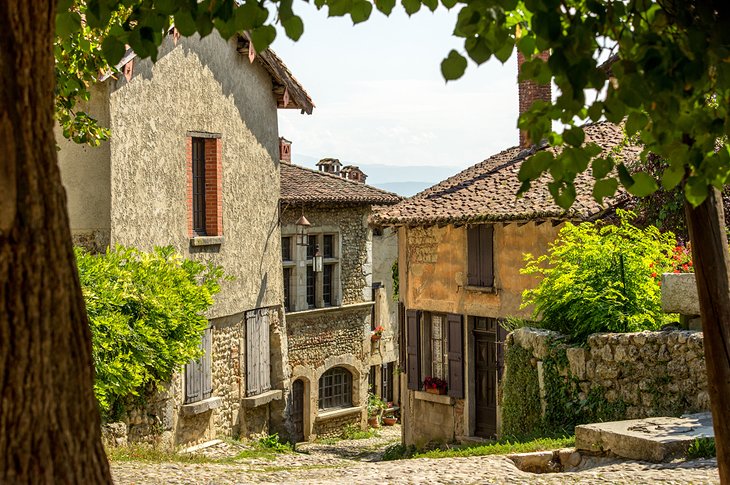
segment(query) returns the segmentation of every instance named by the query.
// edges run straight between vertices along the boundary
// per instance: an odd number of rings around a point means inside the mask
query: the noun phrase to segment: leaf
[[[182,36],[189,36],[193,35],[196,31],[196,25],[194,20],[191,14],[188,10],[180,10],[174,15],[175,22],[175,26]]]
[[[504,64],[511,57],[513,50],[514,45],[511,39],[512,38],[508,38],[501,46],[500,48],[496,50],[494,54],[497,59]]]
[[[631,194],[641,198],[651,194],[657,190],[658,186],[654,178],[645,172],[638,172],[633,175],[634,184],[626,188]]]
[[[467,66],[467,62],[465,58],[455,50],[451,50],[447,57],[441,62],[441,71],[443,76],[446,81],[459,79],[464,73]]]
[[[597,179],[601,179],[605,177],[612,170],[614,165],[612,159],[602,158],[595,158],[592,163],[592,173],[593,177]]]
[[[407,14],[410,16],[419,11],[421,6],[421,0],[400,0]]]
[[[250,32],[251,40],[257,52],[261,52],[267,49],[275,39],[276,35],[276,29],[270,25],[265,25],[255,29]]]
[[[56,36],[61,37],[66,37],[71,35],[80,30],[81,26],[81,16],[76,12],[64,12],[56,15],[55,23],[56,25]]]
[[[457,3],[458,0],[441,0],[442,6],[443,4],[445,8],[450,9],[454,7]]]
[[[608,197],[612,197],[615,193],[618,187],[618,181],[613,178],[607,178],[609,179],[596,180],[593,190],[593,196],[599,204],[602,204],[603,199]]]
[[[284,20],[282,20],[282,24],[288,37],[296,42],[300,38],[303,33],[304,29],[304,25],[302,19],[298,16],[294,15]]]
[[[350,13],[350,15],[354,25],[368,20],[372,12],[372,4],[366,0],[362,0],[358,1],[356,0],[353,4],[352,10]]]
[[[629,136],[633,136],[647,125],[649,120],[645,113],[635,111],[630,113],[627,119],[626,124],[626,131]]]
[[[396,0],[374,0],[375,2],[376,8],[387,16],[390,15],[396,3]]]
[[[565,142],[575,147],[579,147],[582,145],[585,138],[585,133],[581,127],[574,126],[569,128],[564,131],[562,135]]]
[[[523,181],[521,182],[537,179],[554,161],[554,157],[551,152],[544,150],[533,155],[522,163],[518,175],[518,180]]]
[[[352,9],[352,0],[330,0],[328,3],[328,16],[330,17],[343,16],[349,13]]]
[[[422,0],[423,5],[425,5],[432,12],[434,12],[438,6],[438,0]]]
[[[591,120],[595,122],[599,120],[603,115],[603,103],[597,101],[587,108],[587,113]]]
[[[663,172],[661,181],[662,185],[665,190],[670,190],[677,186],[681,181],[684,177],[685,173],[683,165],[679,164],[675,164],[670,166]]]
[[[480,36],[466,38],[465,47],[471,59],[478,64],[481,64],[485,62],[491,57],[492,53],[487,44],[486,40]]]
[[[627,188],[634,184],[634,181],[625,165],[622,163],[617,166],[617,168],[620,182]]]
[[[706,198],[708,194],[708,186],[706,182],[700,178],[692,175],[687,181],[684,188],[684,190],[686,199],[695,207],[701,204]]]
[[[521,197],[527,192],[528,192],[531,187],[531,184],[529,180],[527,180],[522,183],[516,195],[517,198]]]
[[[115,66],[122,58],[126,52],[125,45],[116,38],[111,36],[104,39],[101,46],[105,58],[110,66]]]

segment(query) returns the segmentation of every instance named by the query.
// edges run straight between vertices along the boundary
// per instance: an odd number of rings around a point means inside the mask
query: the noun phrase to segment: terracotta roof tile
[[[416,195],[378,213],[374,217],[374,222],[387,225],[407,225],[465,223],[488,221],[519,221],[554,219],[583,220],[595,216],[627,199],[627,194],[621,187],[613,198],[604,200],[603,206],[599,205],[592,196],[593,179],[589,171],[576,176],[575,184],[577,195],[572,207],[567,212],[555,204],[546,186],[551,178],[546,174],[532,184],[532,188],[518,200],[515,196],[521,185],[517,177],[521,164],[532,153],[513,147],[497,154],[423,191]],[[594,141],[607,152],[621,144],[624,137],[622,127],[607,122],[585,125],[586,142]],[[635,145],[624,146],[618,157],[629,164],[637,159],[641,149]],[[540,148],[553,150],[550,146]]]
[[[287,163],[280,163],[281,179],[281,201],[292,204],[311,203],[345,203],[389,205],[398,203],[403,198],[396,194],[361,183],[349,180],[329,173],[318,171]]]

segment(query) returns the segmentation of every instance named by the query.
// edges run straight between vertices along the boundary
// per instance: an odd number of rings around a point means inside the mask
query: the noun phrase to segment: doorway
[[[291,411],[292,425],[295,442],[301,442],[305,440],[304,433],[304,383],[302,379],[297,379],[292,386],[292,404]]]
[[[474,331],[474,360],[475,370],[474,374],[475,406],[475,434],[480,437],[489,438],[495,437],[497,432],[497,377],[498,373],[497,350],[496,332],[482,330],[477,327]]]

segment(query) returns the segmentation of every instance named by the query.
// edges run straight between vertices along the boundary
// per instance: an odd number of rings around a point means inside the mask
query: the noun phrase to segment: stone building
[[[544,254],[565,221],[592,220],[610,212],[629,197],[621,190],[601,206],[593,200],[591,175],[581,174],[575,180],[577,195],[573,208],[566,212],[554,203],[546,186],[547,176],[532,184],[534,188],[518,200],[515,195],[520,187],[518,172],[523,161],[538,150],[553,150],[547,145],[532,146],[526,136],[520,136],[520,145],[501,152],[396,205],[379,212],[374,218],[376,223],[398,227],[400,300],[406,310],[406,321],[401,338],[405,370],[401,384],[407,390],[402,393],[404,444],[421,446],[430,441],[450,442],[460,437],[493,437],[500,432],[498,392],[502,363],[502,345],[506,334],[499,322],[510,316],[529,317],[529,309],[520,309],[522,291],[535,285],[534,277],[520,274],[524,253]],[[602,122],[585,126],[586,143],[595,142],[606,152],[618,147],[623,141],[623,129],[609,123]],[[520,88],[520,108],[525,109],[536,99],[550,99],[550,89]],[[448,394],[438,395],[426,392],[424,381],[428,377],[447,381]],[[631,145],[623,147],[618,157],[629,163],[636,159],[639,150]]]
[[[131,440],[154,439],[170,445],[190,444],[221,436],[243,436],[281,426],[284,407],[281,392],[289,387],[279,235],[279,144],[277,109],[286,108],[312,113],[312,100],[271,49],[249,58],[247,37],[240,35],[226,41],[215,32],[203,38],[181,38],[173,28],[160,47],[157,63],[137,58],[131,50],[122,58],[119,78],[107,76],[95,86],[87,111],[112,130],[111,140],[96,149],[70,143],[57,133],[61,172],[68,199],[69,217],[75,242],[100,251],[109,244],[123,244],[145,250],[170,245],[187,258],[218,264],[234,279],[222,282],[222,289],[208,315],[210,325],[203,338],[204,357],[174,376],[167,390],[154,396],[145,409],[132,409],[124,419]]]
[[[368,224],[374,205],[390,205],[400,201],[399,196],[344,178],[333,172],[312,170],[288,163],[281,163],[281,240],[289,367],[292,393],[289,412],[292,439],[301,440],[340,433],[346,424],[364,425],[366,418],[366,400],[369,387],[391,401],[398,400],[398,390],[395,377],[397,356],[397,314],[392,297],[392,266],[395,261],[397,247],[395,234],[375,231]],[[380,339],[372,340],[371,335],[379,325],[384,329]]]

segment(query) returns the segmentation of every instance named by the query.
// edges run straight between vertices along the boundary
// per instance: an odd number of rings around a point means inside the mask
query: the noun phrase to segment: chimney
[[[341,172],[341,176],[347,179],[360,183],[365,183],[367,176],[358,166],[349,165],[342,168]]]
[[[329,173],[336,175],[340,175],[340,170],[342,166],[341,162],[337,159],[333,158],[322,158],[316,165],[319,169],[319,170],[324,172]]]
[[[532,80],[518,81],[519,91],[519,114],[521,115],[528,110],[535,101],[539,100],[543,100],[547,102],[551,102],[551,82],[546,85],[539,84]],[[521,149],[525,149],[530,148],[533,144],[526,131],[520,129],[519,140],[519,145]],[[522,53],[518,51],[518,74],[526,59]],[[544,61],[548,61],[549,53],[545,51],[535,55]]]
[[[279,141],[280,161],[282,162],[291,164],[291,142],[283,137],[279,137]]]

